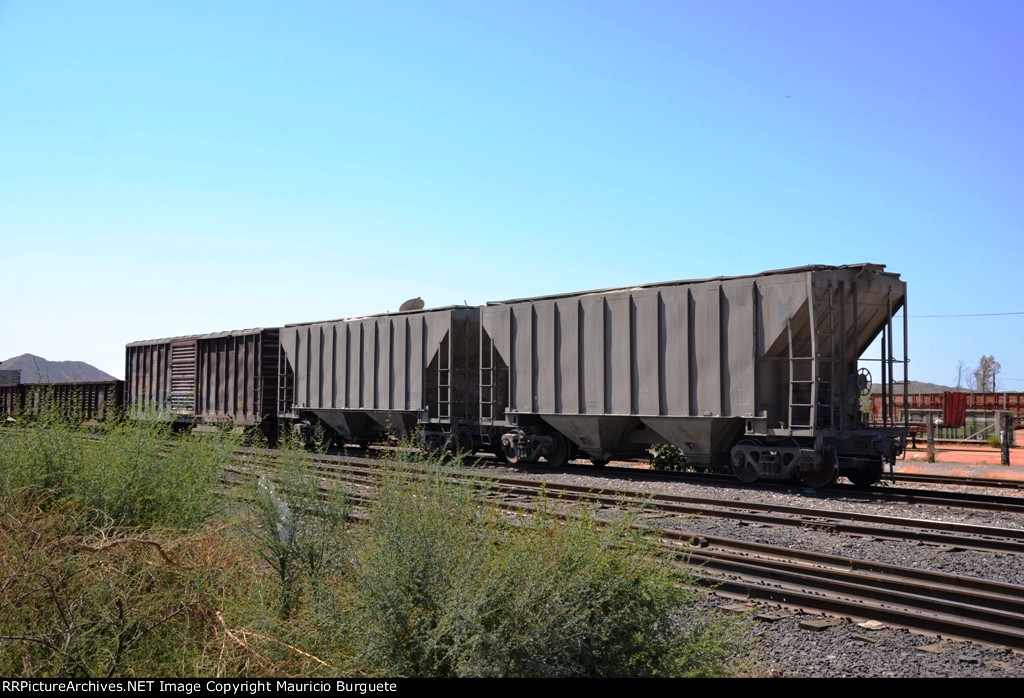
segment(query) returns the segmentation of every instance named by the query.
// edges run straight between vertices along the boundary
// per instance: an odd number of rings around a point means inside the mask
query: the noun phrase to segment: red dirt
[[[914,473],[940,472],[947,475],[958,476],[988,477],[1006,480],[1024,480],[1024,448],[1010,448],[1010,466],[1001,465],[1001,450],[997,448],[942,445],[936,448],[934,465],[927,463],[927,450],[922,444],[916,449],[908,449],[903,459],[896,462],[895,470]]]
[[[954,446],[940,445],[935,448],[936,462],[955,463],[974,465],[1001,465],[1001,449],[984,446],[977,447],[958,445]],[[906,460],[926,460],[928,450],[920,443],[916,449],[911,448],[906,450]],[[1013,447],[1009,449],[1011,466],[1024,466],[1024,449]]]

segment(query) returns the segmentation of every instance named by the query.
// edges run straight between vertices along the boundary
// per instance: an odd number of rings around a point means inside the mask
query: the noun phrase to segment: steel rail
[[[740,593],[747,598],[774,602],[804,609],[894,624],[922,631],[995,644],[1024,651],[1024,587],[835,557],[829,564],[809,564],[805,555],[783,548],[776,549],[773,557],[764,557],[766,550],[751,554],[756,547],[729,540],[733,552],[704,548],[687,551],[684,556],[702,584],[733,595]]]
[[[801,608],[815,612],[876,621],[944,636],[990,643],[1024,651],[1024,587],[975,578],[716,537],[639,522],[635,525],[656,533],[663,542],[663,550],[684,560],[695,582],[729,596]],[[532,510],[531,500],[544,490],[549,499],[570,504],[581,501],[616,507],[645,507],[647,515],[663,515],[658,506],[685,511],[691,509],[674,501],[657,502],[659,495],[627,494],[615,491],[497,478],[491,491],[500,496],[499,506],[522,512]],[[340,474],[336,463],[319,466],[327,482],[323,487],[346,483],[372,489],[379,466],[368,463],[345,466]],[[480,481],[485,489],[491,485],[487,478],[450,470],[453,479]],[[555,514],[565,517],[573,515],[569,509]],[[418,474],[426,473],[427,468],[409,468]],[[368,495],[361,494],[354,498],[361,503]],[[751,503],[729,504],[741,509]],[[668,501],[681,498],[661,496]],[[887,517],[872,517],[883,522]]]

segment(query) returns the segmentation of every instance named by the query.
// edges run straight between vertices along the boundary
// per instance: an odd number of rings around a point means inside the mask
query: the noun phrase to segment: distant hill
[[[941,393],[949,391],[956,391],[957,388],[938,384],[916,381],[910,381],[908,385],[908,394],[930,394]],[[873,384],[871,388],[872,393],[881,393],[881,386],[877,384]],[[895,386],[896,392],[902,394],[902,383],[897,383]],[[965,392],[971,392],[965,388],[961,388],[960,391]]]
[[[81,361],[49,361],[41,357],[29,354],[25,354],[5,360],[0,364],[0,370],[21,370],[21,383],[49,383],[90,382],[116,380],[112,376],[93,366]]]
[[[940,393],[950,391],[957,391],[956,387],[947,386],[931,383],[915,381],[909,381],[908,392],[912,394],[917,394]],[[962,388],[961,391],[966,390]]]

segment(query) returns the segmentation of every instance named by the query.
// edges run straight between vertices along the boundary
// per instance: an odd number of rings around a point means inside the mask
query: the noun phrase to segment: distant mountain
[[[25,354],[5,360],[0,364],[0,370],[21,370],[21,383],[49,383],[90,382],[116,380],[112,376],[93,366],[81,361],[49,361],[43,358],[29,354]]]
[[[908,394],[930,394],[941,393],[949,391],[957,391],[957,388],[938,384],[918,381],[910,381],[908,384]],[[877,384],[873,384],[871,388],[872,393],[881,393],[881,386]],[[895,388],[897,394],[902,394],[902,383],[896,383]],[[961,388],[960,392],[972,392],[965,388]]]
[[[909,381],[908,393],[915,394],[928,394],[941,393],[949,391],[955,391],[959,390],[955,387],[925,382],[915,381]],[[967,391],[965,387],[960,389],[960,392]]]

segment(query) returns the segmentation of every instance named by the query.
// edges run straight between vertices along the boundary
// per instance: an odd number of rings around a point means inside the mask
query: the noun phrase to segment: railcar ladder
[[[813,422],[818,427],[835,427],[835,418],[834,409],[837,396],[835,392],[837,384],[837,377],[842,375],[840,355],[843,351],[841,345],[837,346],[837,331],[835,313],[835,290],[830,284],[828,291],[828,307],[823,322],[825,328],[818,336],[817,350],[815,360],[816,375],[818,380],[816,395],[817,418]],[[822,354],[822,348],[827,348],[827,354]],[[817,332],[816,325],[811,330]]]
[[[815,370],[813,352],[815,343],[812,338],[812,356],[794,356],[793,345],[792,319],[787,321],[787,327],[789,359],[789,419],[788,426],[790,433],[798,429],[809,429],[813,426],[815,402],[814,389]],[[811,317],[813,323],[813,311]]]
[[[450,420],[451,386],[451,338],[449,333],[442,341],[438,353],[438,418],[442,420]]]
[[[280,416],[288,415],[293,416],[294,404],[294,374],[287,360],[284,347],[280,346],[278,351],[277,400],[277,411]]]
[[[828,290],[828,305],[820,317],[817,311],[814,290],[809,283],[808,294],[808,328],[810,335],[810,356],[794,356],[792,320],[787,321],[789,356],[789,399],[790,411],[789,430],[835,427],[835,407],[837,398],[842,402],[843,395],[836,396],[837,375],[841,377],[845,353],[843,335],[845,328],[836,326],[835,307],[835,289],[830,286]],[[823,326],[819,332],[819,319]]]
[[[495,355],[493,339],[482,329],[481,333],[480,372],[479,377],[480,399],[480,416],[481,422],[494,423],[494,373]]]
[[[485,331],[481,329],[480,372],[479,392],[480,400],[480,421],[491,424],[505,420],[506,416],[505,409],[507,405],[508,381],[508,367],[502,360],[493,340]]]

